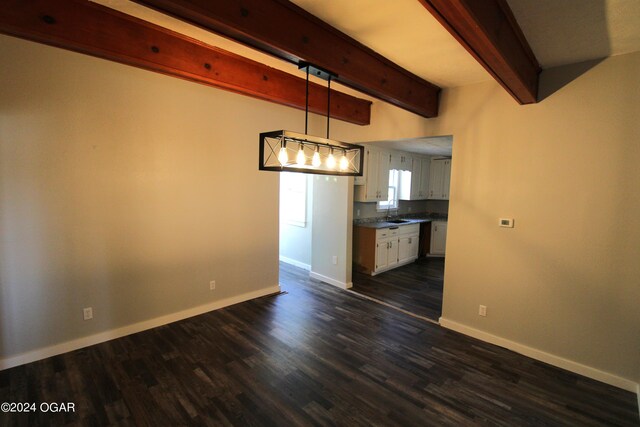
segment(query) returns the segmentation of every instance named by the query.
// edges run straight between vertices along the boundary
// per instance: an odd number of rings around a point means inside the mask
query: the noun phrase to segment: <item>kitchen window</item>
[[[392,168],[389,173],[388,199],[384,201],[377,202],[377,211],[387,211],[390,209],[398,209],[398,203],[400,183],[400,171]]]

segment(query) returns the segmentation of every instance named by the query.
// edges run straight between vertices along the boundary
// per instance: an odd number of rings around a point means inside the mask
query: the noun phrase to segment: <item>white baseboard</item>
[[[439,322],[441,326],[481,340],[493,344],[503,347],[521,354],[549,364],[602,382],[625,390],[638,393],[639,384],[631,380],[627,379],[557,356],[489,333],[440,317]]]
[[[308,271],[312,270],[310,265],[288,257],[281,255],[280,254],[279,259],[280,261],[285,263],[290,264]]]
[[[310,271],[309,276],[314,279],[327,283],[342,289],[350,289],[354,284],[351,282],[346,283],[315,272]]]
[[[0,370],[8,369],[17,366],[72,351],[157,327],[239,303],[271,294],[280,292],[280,286],[276,285],[239,295],[170,314],[92,335],[57,344],[9,357],[0,359]]]

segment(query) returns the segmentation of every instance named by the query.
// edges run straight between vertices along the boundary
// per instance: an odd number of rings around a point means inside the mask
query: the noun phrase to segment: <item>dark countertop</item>
[[[404,220],[408,222],[397,223],[393,223],[382,220],[374,222],[370,222],[354,223],[354,226],[358,226],[362,227],[378,229],[408,225],[436,221],[446,221],[446,219],[420,218],[422,219],[414,218],[404,218]]]

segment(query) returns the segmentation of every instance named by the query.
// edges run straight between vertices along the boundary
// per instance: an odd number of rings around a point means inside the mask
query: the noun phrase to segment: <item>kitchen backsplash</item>
[[[398,210],[392,209],[390,212],[392,216],[418,216],[421,214],[438,214],[438,216],[445,217],[448,215],[448,206],[449,202],[445,200],[411,201],[406,201],[400,200]],[[372,218],[382,218],[387,216],[387,211],[376,211],[377,203],[373,202],[369,203],[355,202],[354,205],[353,215],[354,221]]]

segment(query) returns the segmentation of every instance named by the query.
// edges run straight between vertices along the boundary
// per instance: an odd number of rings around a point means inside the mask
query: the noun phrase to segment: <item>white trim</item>
[[[446,328],[508,349],[532,358],[552,365],[602,382],[632,392],[638,392],[639,384],[631,380],[570,360],[533,348],[517,342],[506,339],[462,324],[442,317],[439,318],[440,325]]]
[[[280,285],[275,285],[221,300],[162,316],[92,335],[57,344],[5,358],[0,360],[0,370],[8,369],[17,366],[65,353],[125,336],[143,331],[202,314],[225,307],[268,295],[280,292]]]
[[[301,268],[305,270],[309,271],[311,270],[311,266],[310,265],[282,255],[279,255],[279,260],[282,262]]]
[[[346,292],[348,292],[359,297],[376,303],[390,308],[412,317],[437,325],[440,324],[436,321],[427,317],[416,314],[396,306],[383,301],[358,292],[350,289]]]
[[[315,272],[311,271],[310,270],[309,277],[324,282],[342,289],[350,289],[354,284],[351,282],[346,283]]]

